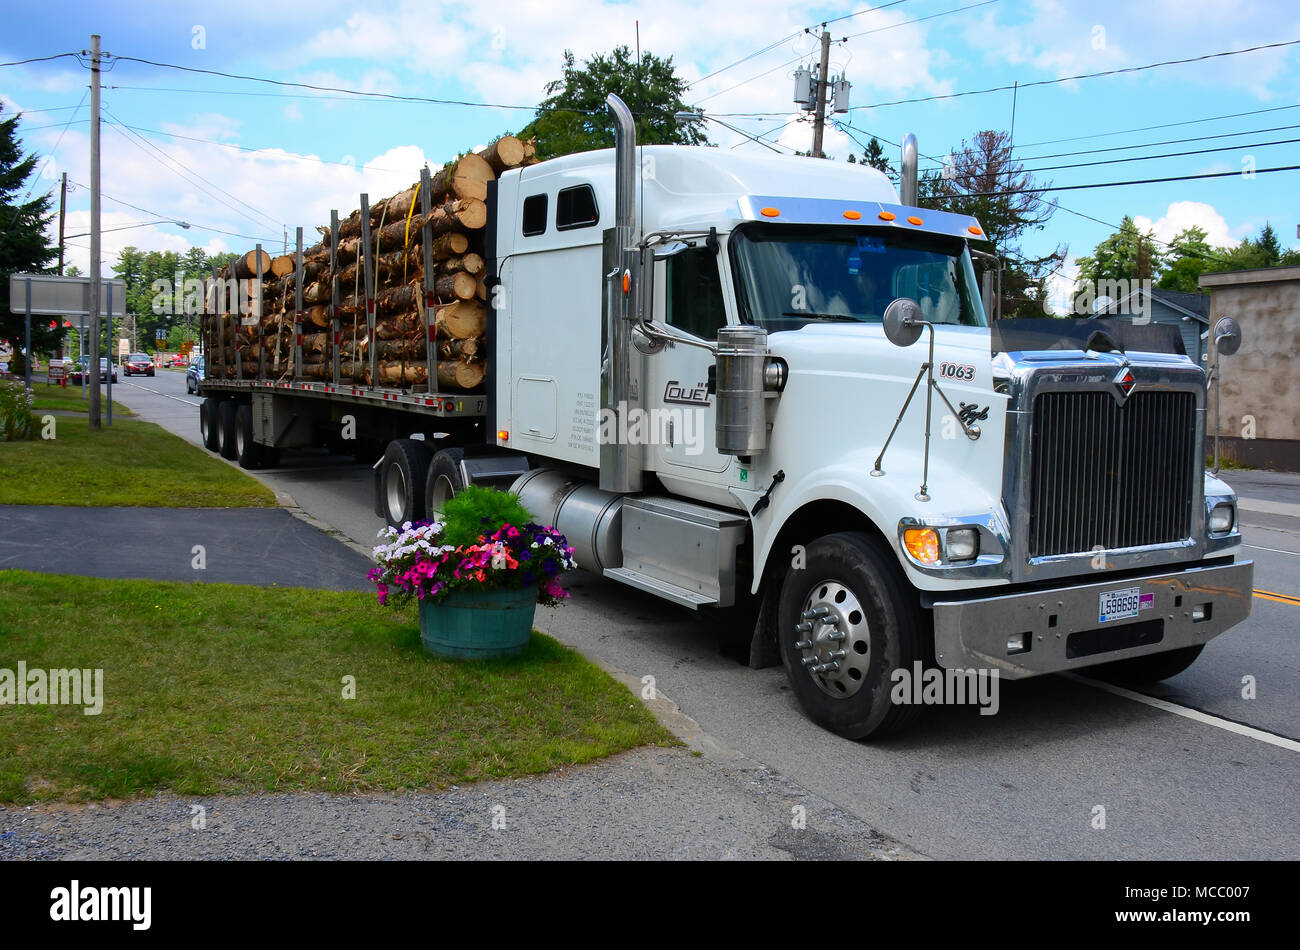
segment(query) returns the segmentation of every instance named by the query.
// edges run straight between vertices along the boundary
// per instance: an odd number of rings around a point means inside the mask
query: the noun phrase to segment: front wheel
[[[780,595],[777,633],[779,649],[792,689],[806,714],[817,724],[846,738],[880,737],[901,730],[913,720],[919,707],[895,703],[891,699],[893,672],[901,668],[911,673],[915,662],[924,658],[920,642],[918,608],[892,556],[863,534],[844,532],[821,537],[806,546],[804,563],[788,570]]]

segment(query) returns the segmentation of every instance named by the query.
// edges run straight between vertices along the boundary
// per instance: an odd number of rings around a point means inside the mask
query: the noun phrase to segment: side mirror
[[[1239,326],[1231,317],[1223,317],[1215,324],[1213,333],[1215,348],[1218,354],[1231,356],[1237,352],[1242,341],[1242,334]]]
[[[883,317],[884,332],[888,340],[895,345],[904,348],[909,347],[918,339],[922,332],[924,324],[924,317],[920,305],[912,299],[900,297],[892,301],[885,310]]]

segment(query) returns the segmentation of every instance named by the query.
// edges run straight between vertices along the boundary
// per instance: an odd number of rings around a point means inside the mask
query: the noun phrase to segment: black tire
[[[921,641],[922,625],[919,606],[893,557],[863,534],[844,532],[821,537],[806,546],[806,565],[788,570],[780,595],[777,631],[778,646],[792,689],[809,719],[849,740],[883,736],[903,730],[917,715],[920,707],[891,701],[893,670],[913,670],[913,664],[925,656]],[[830,631],[845,634],[844,640],[821,640],[810,650],[799,649],[796,642],[811,634],[795,630],[805,610],[827,605],[838,621]],[[840,666],[819,676],[810,670],[831,660],[826,654],[841,648],[847,656],[832,661]],[[809,656],[817,657],[810,666],[802,661]],[[813,634],[826,631],[819,624]]]
[[[379,485],[380,495],[378,508],[389,525],[400,526],[403,522],[420,520],[425,517],[425,503],[424,490],[431,459],[430,449],[422,440],[398,439],[389,443],[381,459]]]
[[[227,399],[221,402],[218,410],[220,437],[220,444],[219,451],[222,457],[232,461],[237,460],[237,407],[235,401]]]
[[[424,496],[426,517],[433,518],[436,513],[441,513],[444,502],[466,488],[460,464],[465,452],[461,448],[447,448],[435,453],[429,468],[426,480]]]
[[[1108,682],[1136,684],[1150,683],[1170,678],[1183,672],[1191,666],[1201,654],[1204,645],[1195,645],[1165,652],[1102,664],[1079,671],[1084,675]]]
[[[251,405],[247,404],[240,404],[236,410],[236,419],[235,458],[242,469],[253,469],[261,466],[261,454],[260,447],[254,442],[253,429],[253,419]]]
[[[219,402],[214,397],[206,397],[200,405],[200,426],[204,447],[210,451],[219,452],[220,448]]]

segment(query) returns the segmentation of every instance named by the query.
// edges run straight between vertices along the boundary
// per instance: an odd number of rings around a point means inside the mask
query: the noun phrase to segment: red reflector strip
[[[375,303],[374,299],[367,299],[367,312],[371,314],[375,313]]]

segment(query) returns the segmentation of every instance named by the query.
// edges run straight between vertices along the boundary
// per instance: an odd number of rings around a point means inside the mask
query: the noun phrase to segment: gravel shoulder
[[[634,860],[657,859],[690,860],[908,860],[918,856],[844,811],[754,762],[676,748],[636,749],[593,764],[522,779],[481,783],[436,794],[337,796],[318,794],[182,797],[164,795],[128,802],[0,807],[0,859],[11,860]]]

